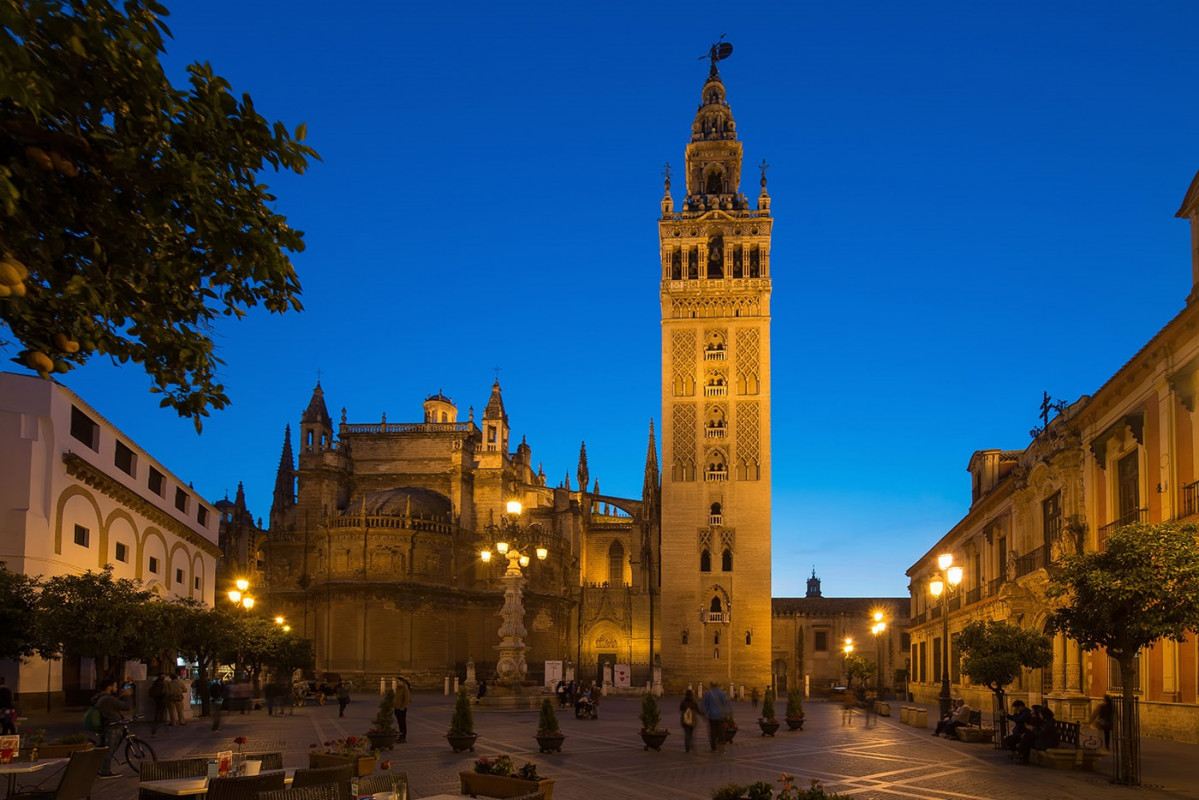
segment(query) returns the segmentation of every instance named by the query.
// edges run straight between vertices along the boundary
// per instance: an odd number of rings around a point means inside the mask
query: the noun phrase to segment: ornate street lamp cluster
[[[938,555],[937,563],[939,570],[929,582],[929,589],[934,598],[939,598],[941,603],[942,631],[942,660],[941,692],[939,700],[942,719],[950,713],[951,696],[950,691],[950,682],[948,620],[948,600],[950,596],[962,582],[963,572],[962,567],[953,565],[953,555],[949,553]]]
[[[500,682],[518,688],[527,673],[526,653],[528,648],[523,639],[527,632],[524,625],[523,590],[525,580],[521,570],[531,564],[530,552],[541,562],[548,557],[548,550],[542,542],[540,529],[534,527],[522,528],[518,522],[523,507],[519,501],[513,500],[506,504],[507,516],[499,526],[489,526],[488,534],[495,539],[480,551],[480,558],[485,563],[490,563],[493,550],[508,561],[502,581],[504,585],[504,604],[499,613],[502,619],[499,630],[500,644],[495,648],[499,653],[496,670]]]
[[[882,652],[880,648],[879,637],[886,630],[887,624],[884,618],[884,612],[876,610],[873,614],[874,623],[871,628],[871,632],[875,639],[875,650],[877,662],[876,688],[878,696],[882,698],[882,681],[883,663]]]

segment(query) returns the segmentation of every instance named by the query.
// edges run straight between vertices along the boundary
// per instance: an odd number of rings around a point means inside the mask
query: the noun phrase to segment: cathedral
[[[299,421],[297,442],[286,431],[267,529],[254,525],[242,497],[220,503],[224,577],[248,576],[266,595],[271,614],[283,614],[314,643],[318,670],[368,681],[402,672],[417,685],[440,688],[446,676],[466,677],[469,664],[481,680],[497,674],[500,610],[507,602],[504,558],[488,559],[493,547],[518,538],[535,558],[522,560],[523,637],[530,681],[544,679],[545,662],[562,662],[564,674],[632,689],[652,685],[671,692],[708,680],[744,686],[782,685],[803,670],[790,653],[772,653],[770,397],[770,204],[763,162],[760,192],[754,204],[741,192],[742,149],[714,51],[685,153],[685,193],[676,210],[668,168],[659,224],[662,353],[661,469],[653,423],[649,427],[641,497],[605,496],[590,475],[583,445],[574,475],[552,487],[525,440],[514,445],[498,379],[479,418],[471,407],[464,422],[455,401],[437,392],[410,421],[349,421],[344,408],[335,425],[319,381]]]

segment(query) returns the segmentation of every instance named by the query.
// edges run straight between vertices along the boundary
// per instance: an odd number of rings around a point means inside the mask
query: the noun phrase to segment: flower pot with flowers
[[[645,750],[653,749],[658,752],[669,734],[668,729],[660,728],[661,717],[659,705],[655,696],[648,692],[642,695],[641,710],[639,717],[641,724],[640,735],[643,741]]]
[[[803,701],[802,703],[803,696],[802,691],[798,688],[793,688],[788,691],[785,715],[785,719],[788,726],[789,730],[801,730],[804,720]]]
[[[762,702],[762,715],[758,721],[763,736],[769,736],[773,737],[780,725],[779,721],[775,717],[775,708],[774,693],[772,689],[768,687],[765,692]]]
[[[376,754],[369,747],[368,741],[364,737],[348,736],[340,739],[327,741],[322,745],[316,743],[310,744],[309,759],[309,768],[316,768],[349,764],[354,765],[358,777],[369,775],[375,770]]]
[[[473,751],[477,735],[474,731],[473,724],[473,716],[468,695],[465,687],[459,689],[449,731],[447,732],[446,737],[454,752]]]
[[[732,743],[738,729],[731,707],[726,712],[723,719],[722,732],[724,743]]]
[[[36,735],[30,738],[27,746],[21,749],[23,753],[27,750],[31,756],[36,752],[37,758],[68,758],[72,752],[92,749],[94,745],[91,739],[84,733],[71,734],[56,738],[48,743],[44,741],[44,731],[40,731],[41,736]]]
[[[396,727],[394,714],[395,694],[394,689],[387,689],[380,700],[378,711],[372,722],[372,726],[366,734],[374,750],[391,750],[398,739],[398,731]]]
[[[544,698],[541,707],[537,731],[535,737],[538,743],[539,751],[543,753],[560,752],[565,737],[560,728],[553,705],[549,698]]]
[[[540,776],[534,763],[528,761],[518,769],[507,754],[488,758],[480,758],[475,762],[473,772],[459,772],[462,795],[479,796],[498,798],[520,797],[538,791],[544,791],[545,800],[552,800],[552,792],[555,779]]]

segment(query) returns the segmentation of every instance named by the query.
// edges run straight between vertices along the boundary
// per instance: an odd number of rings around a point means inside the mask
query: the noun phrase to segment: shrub
[[[786,709],[786,717],[794,719],[804,717],[802,691],[798,688],[793,688],[788,691]]]
[[[469,697],[465,687],[459,689],[448,735],[456,736],[466,736],[474,734],[473,717]]]
[[[772,800],[773,796],[773,785],[765,781],[758,781],[744,788],[747,800]],[[767,696],[771,693],[767,690]]]
[[[762,705],[762,710],[761,715],[763,720],[769,722],[776,722],[775,702],[773,689],[767,688],[763,696]]]
[[[659,726],[661,719],[660,709],[656,697],[651,693],[642,694],[641,710],[639,717],[642,727],[642,732],[660,732]]]
[[[746,787],[736,783],[730,783],[712,790],[711,796],[711,800],[740,800],[743,791]]]
[[[537,732],[537,736],[550,736],[560,734],[560,728],[553,705],[549,698],[544,698],[541,706]]]
[[[378,711],[373,721],[370,733],[377,734],[390,734],[396,732],[394,712],[395,691],[388,688],[380,700]]]

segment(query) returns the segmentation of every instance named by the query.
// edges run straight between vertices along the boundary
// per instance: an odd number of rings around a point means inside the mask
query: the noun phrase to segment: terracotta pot
[[[472,733],[463,735],[447,734],[446,738],[455,753],[468,751],[473,751],[475,742],[477,739],[477,734]]]
[[[372,750],[392,750],[399,737],[398,731],[395,733],[370,733],[366,734],[371,743]]]
[[[355,764],[355,775],[359,777],[368,776],[374,772],[376,761],[374,756],[357,757],[336,755],[334,754],[309,752],[309,768],[317,768],[349,764]]]
[[[803,717],[793,718],[788,716],[785,721],[788,726],[789,730],[802,730],[804,719]]]
[[[554,752],[561,752],[562,744],[565,738],[564,734],[560,732],[548,735],[534,735],[539,745],[539,752],[545,753]]]
[[[539,781],[531,781],[514,777],[483,774],[472,772],[460,772],[461,793],[473,797],[480,796],[496,798],[506,798],[519,797],[537,791],[544,791],[546,800],[552,800],[552,792],[555,779],[543,779]]]
[[[763,736],[769,736],[773,737],[775,733],[780,727],[780,723],[776,722],[770,722],[760,721],[759,724]]]
[[[652,749],[658,752],[670,733],[666,731],[655,731],[653,732],[641,731],[640,735],[644,743],[646,751]]]

